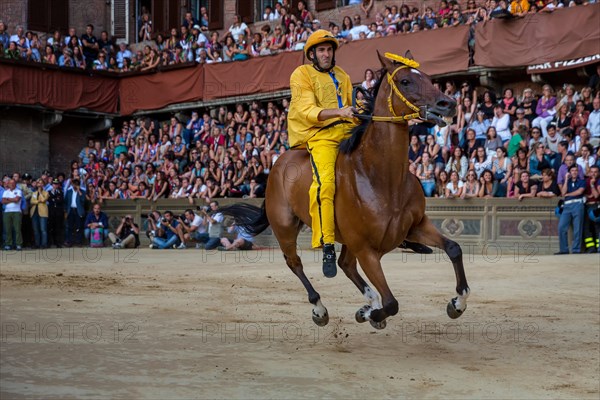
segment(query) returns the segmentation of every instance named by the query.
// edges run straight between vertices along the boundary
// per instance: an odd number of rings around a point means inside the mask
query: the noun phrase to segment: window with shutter
[[[47,32],[49,31],[49,12],[50,0],[28,0],[28,20],[27,29],[31,30]]]
[[[209,19],[209,29],[212,30],[223,29],[223,5],[221,0],[209,0],[208,9]]]
[[[68,30],[69,12],[69,4],[68,0],[29,0],[27,4],[28,10],[27,29],[29,30],[45,32],[50,32],[57,29],[64,33]]]
[[[170,29],[175,28],[179,30],[181,25],[183,21],[183,16],[179,13],[181,13],[180,4],[179,0],[168,0],[168,29],[166,32],[170,31]]]
[[[116,39],[127,39],[127,14],[128,0],[112,0],[111,4],[112,6],[112,26],[111,35]]]
[[[254,23],[254,2],[249,0],[237,0],[236,13],[241,16],[243,22],[248,23]]]
[[[168,32],[169,28],[167,25],[168,21],[167,20],[165,0],[154,0],[152,3],[152,12],[153,34],[160,32]]]
[[[316,10],[319,11],[331,9],[336,7],[336,0],[316,0]]]
[[[69,4],[68,0],[50,0],[50,16],[49,27],[48,31],[58,30],[65,33],[68,29]]]

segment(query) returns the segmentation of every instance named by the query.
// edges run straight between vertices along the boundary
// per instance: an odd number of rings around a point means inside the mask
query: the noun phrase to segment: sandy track
[[[472,291],[468,309],[460,319],[452,321],[445,315],[446,302],[453,296],[454,276],[450,263],[438,257],[395,253],[384,257],[384,268],[390,285],[400,303],[400,314],[389,319],[387,329],[380,331],[354,321],[354,313],[365,301],[343,273],[331,280],[323,278],[312,251],[303,255],[308,274],[332,316],[328,327],[319,328],[312,323],[304,289],[276,251],[207,254],[197,250],[118,252],[75,249],[61,253],[2,253],[0,273],[0,397],[4,399],[37,397],[50,398],[387,398],[410,397],[451,398],[598,398],[600,391],[600,255],[561,257],[503,255],[500,259],[470,255],[466,260],[466,271]]]

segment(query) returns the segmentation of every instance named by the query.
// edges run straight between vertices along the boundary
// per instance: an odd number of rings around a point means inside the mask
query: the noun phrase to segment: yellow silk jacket
[[[318,115],[322,110],[346,107],[352,105],[352,84],[349,76],[339,67],[335,66],[332,70],[338,83],[338,92],[342,103],[340,107],[334,81],[329,73],[317,71],[312,65],[305,64],[296,68],[290,77],[291,101],[288,116],[288,131],[290,146],[294,147],[305,143],[322,128],[337,121],[342,118],[333,118],[323,121],[318,121]]]

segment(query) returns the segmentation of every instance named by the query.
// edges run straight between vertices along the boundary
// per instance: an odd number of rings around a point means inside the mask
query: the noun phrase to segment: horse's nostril
[[[443,101],[438,101],[436,105],[437,105],[437,107],[442,109],[446,109],[450,107],[450,103],[448,101],[442,100]]]

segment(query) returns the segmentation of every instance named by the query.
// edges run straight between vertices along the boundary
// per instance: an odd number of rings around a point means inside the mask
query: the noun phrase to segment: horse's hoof
[[[320,317],[316,315],[313,312],[312,318],[314,323],[319,326],[322,327],[327,325],[329,321],[329,316],[327,312],[321,317]]]
[[[455,307],[454,303],[455,299],[453,299],[448,303],[447,308],[447,312],[448,316],[452,319],[455,319],[461,316],[466,309],[466,304],[464,310],[459,310]]]
[[[367,313],[371,308],[369,305],[365,305],[358,310],[357,311],[355,315],[355,318],[358,323],[363,323],[367,321],[368,319],[366,315]]]
[[[370,320],[370,323],[373,328],[380,330],[386,328],[387,324],[386,320],[383,320],[379,322],[376,322],[372,320]]]

